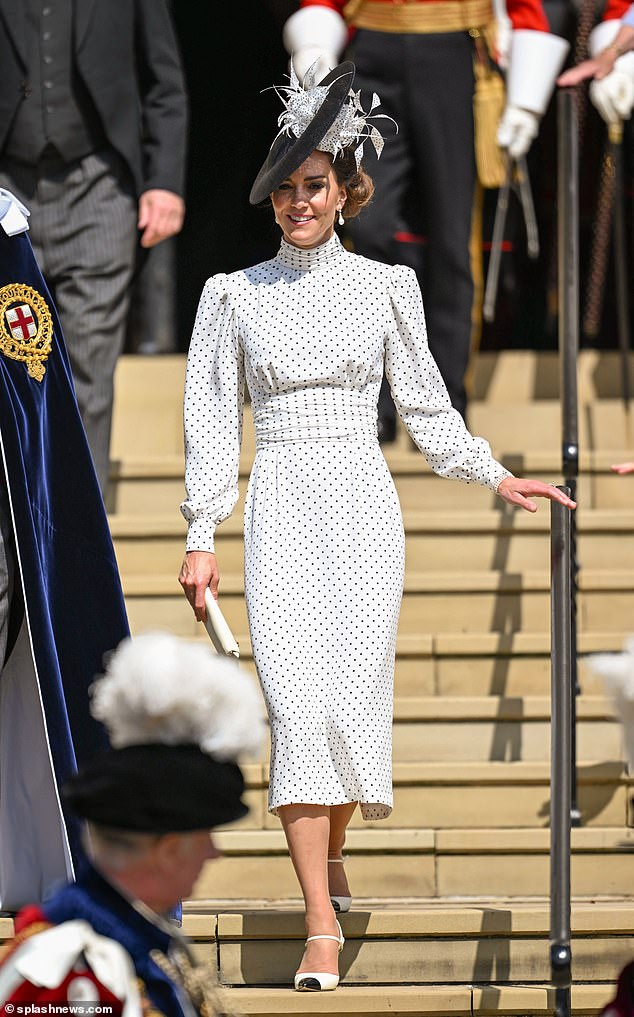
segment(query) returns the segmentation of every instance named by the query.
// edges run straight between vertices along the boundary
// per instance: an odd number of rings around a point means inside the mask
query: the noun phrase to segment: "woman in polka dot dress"
[[[269,196],[283,236],[277,257],[249,269],[209,279],[202,293],[188,359],[185,403],[187,500],[181,507],[190,527],[180,580],[198,619],[204,618],[204,592],[208,585],[217,596],[219,573],[213,550],[214,527],[230,514],[236,501],[245,378],[251,395],[257,449],[245,506],[245,591],[254,657],[268,710],[272,737],[269,809],[281,819],[306,904],[307,947],[294,983],[297,989],[331,989],[338,983],[337,954],[343,939],[333,908],[348,909],[350,893],[340,860],[346,828],[358,804],[365,820],[385,819],[392,809],[391,736],[395,645],[404,574],[404,535],[398,498],[377,439],[377,400],[384,368],[401,418],[433,469],[441,475],[487,485],[508,501],[534,511],[531,494],[571,502],[549,485],[513,478],[492,456],[486,440],[472,437],[451,404],[427,343],[420,290],[413,270],[374,262],[345,251],[334,231],[335,218],[355,216],[372,195],[372,182],[357,163],[351,119],[361,119],[352,92],[353,65],[343,64],[306,92],[294,81],[291,133],[278,136],[251,192],[253,204]]]

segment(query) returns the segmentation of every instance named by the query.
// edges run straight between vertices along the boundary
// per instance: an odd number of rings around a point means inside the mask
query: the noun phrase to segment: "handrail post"
[[[550,854],[550,946],[551,980],[556,992],[556,1017],[571,1017],[571,964],[570,897],[571,793],[572,679],[572,650],[570,606],[571,584],[571,513],[559,503],[551,502],[551,747]],[[562,488],[568,495],[569,489]]]
[[[565,484],[570,490],[571,497],[576,500],[579,463],[577,369],[579,342],[579,258],[578,139],[575,97],[572,91],[560,90],[558,96],[558,276],[560,384],[562,413],[562,470]],[[570,774],[571,784],[571,821],[575,826],[580,824],[581,816],[577,799],[576,749],[576,696],[578,692],[577,659],[577,572],[576,516],[574,511],[571,522],[571,575],[570,592],[572,655],[572,679],[571,692],[572,728],[570,748],[571,758]]]

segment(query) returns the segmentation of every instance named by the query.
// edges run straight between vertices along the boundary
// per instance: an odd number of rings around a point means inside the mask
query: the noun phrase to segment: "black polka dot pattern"
[[[398,497],[377,440],[377,400],[384,364],[401,417],[434,470],[443,475],[496,487],[508,472],[493,459],[487,442],[471,436],[450,403],[437,367],[428,350],[422,302],[415,273],[401,266],[391,267],[347,253],[335,235],[319,248],[304,252],[283,242],[276,258],[248,270],[210,279],[203,290],[188,358],[185,407],[187,501],[181,507],[189,526],[187,549],[212,550],[214,529],[235,506],[245,376],[252,402],[258,447],[245,503],[245,591],[254,656],[269,715],[272,737],[269,810],[298,801],[333,805],[359,800],[364,819],[383,819],[392,811],[391,738],[394,655],[404,570],[404,536]]]

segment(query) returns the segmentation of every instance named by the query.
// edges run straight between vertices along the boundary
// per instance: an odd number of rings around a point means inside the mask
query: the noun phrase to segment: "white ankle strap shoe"
[[[330,898],[333,908],[336,913],[344,913],[350,910],[352,902],[352,896],[346,896],[332,895],[331,893]],[[328,864],[344,864],[345,860],[342,856],[342,858],[328,858]]]
[[[332,991],[339,985],[339,975],[326,972],[299,972],[295,976],[294,985],[295,991]],[[307,938],[306,944],[316,940],[331,940],[338,943],[338,954],[342,951],[345,940],[340,926],[337,921],[338,936],[328,935],[315,935]]]

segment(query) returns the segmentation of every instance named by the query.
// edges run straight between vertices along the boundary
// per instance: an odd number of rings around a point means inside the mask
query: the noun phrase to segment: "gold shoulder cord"
[[[29,376],[41,383],[46,370],[44,364],[52,350],[53,328],[51,312],[44,298],[31,286],[18,283],[12,283],[0,288],[0,352],[11,359],[25,363]]]
[[[219,1013],[227,1017],[240,1017],[235,1011],[230,1011],[222,1000],[221,990],[210,966],[194,964],[185,949],[177,949],[169,959],[165,954],[158,950],[151,951],[150,955],[155,964],[177,985],[184,989],[196,1009],[202,1017],[216,1017]]]

